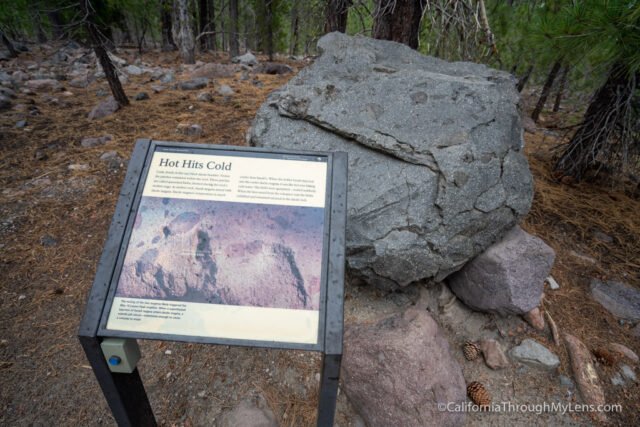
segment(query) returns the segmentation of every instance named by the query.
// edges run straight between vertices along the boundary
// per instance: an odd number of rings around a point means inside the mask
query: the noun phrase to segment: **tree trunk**
[[[0,30],[0,36],[2,39],[3,44],[5,45],[9,52],[9,56],[12,58],[18,57],[18,53],[12,43],[2,30],[1,32]]]
[[[532,113],[531,117],[533,121],[537,123],[540,114],[542,110],[551,91],[553,84],[561,66],[561,59],[556,60],[551,69],[543,87],[542,91],[535,108]]]
[[[414,49],[418,48],[419,27],[423,12],[426,4],[426,0],[378,0],[375,15],[373,29],[373,37],[377,39],[391,40],[405,44]]]
[[[636,83],[640,75],[630,75],[627,66],[620,63],[615,63],[610,71],[607,80],[595,93],[586,111],[581,124],[565,147],[555,166],[555,170],[565,176],[571,176],[577,180],[581,179],[590,167],[596,165],[601,155],[619,165],[626,160],[624,155],[616,158],[613,152],[624,153],[634,142],[633,135],[630,129],[633,125],[631,120],[633,96],[636,90]]]
[[[114,98],[122,106],[129,105],[129,101],[118,78],[117,73],[109,57],[94,20],[94,11],[89,0],[81,0],[80,4],[85,17],[85,24],[95,53],[105,74],[107,80]]]
[[[208,10],[209,14],[208,18],[210,25],[210,31],[213,33],[205,37],[209,39],[208,43],[211,49],[215,51],[217,50],[216,31],[216,27],[215,16],[216,18],[215,9],[215,0],[209,0]]]
[[[65,33],[63,29],[64,27],[64,22],[63,18],[61,14],[58,10],[54,10],[47,12],[47,16],[51,24],[52,31],[52,35],[54,39],[59,40],[65,37]]]
[[[324,29],[325,33],[336,31],[345,33],[348,19],[348,10],[351,5],[351,0],[327,0],[325,15],[325,25]]]
[[[238,23],[238,0],[229,0],[229,20],[230,18],[229,26],[230,30],[229,39],[229,51],[232,58],[239,55],[239,46]]]
[[[266,51],[268,55],[269,61],[273,61],[274,51],[274,39],[273,35],[274,31],[273,26],[273,0],[264,0],[265,4],[264,3],[266,14],[265,18],[266,22]]]
[[[174,0],[173,5],[173,23],[172,27],[174,40],[178,46],[182,60],[186,64],[195,64],[195,40],[191,20],[191,14],[189,13],[188,0]]]
[[[532,73],[533,69],[533,65],[530,65],[523,76],[518,80],[517,87],[518,92],[522,92],[522,91],[529,79]]]
[[[292,56],[297,52],[297,49],[299,37],[299,5],[297,0],[292,0],[291,11],[291,22],[290,26],[291,28],[291,33],[289,47],[289,55]]]
[[[567,65],[565,65],[562,70],[560,78],[559,86],[556,95],[553,109],[552,112],[558,112],[559,110],[563,95],[566,85],[568,74],[570,67]]]
[[[209,21],[209,17],[208,6],[209,0],[199,0],[199,16],[200,48],[203,52],[209,49],[210,47],[208,43],[208,36],[202,34],[209,31],[208,25]]]
[[[161,9],[161,19],[162,41],[162,51],[172,51],[176,49],[176,46],[173,39],[172,31],[171,5],[170,0],[162,0],[160,5]]]

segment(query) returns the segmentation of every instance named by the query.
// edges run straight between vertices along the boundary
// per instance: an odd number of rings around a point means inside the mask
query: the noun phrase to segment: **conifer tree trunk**
[[[238,0],[229,0],[229,20],[230,18],[229,26],[229,48],[230,56],[234,57],[239,55],[239,47],[238,24]]]
[[[551,91],[553,84],[561,66],[562,60],[560,59],[555,61],[551,69],[543,87],[541,94],[531,116],[534,122],[537,122],[540,114],[542,110]]]
[[[199,17],[200,47],[201,51],[207,51],[210,47],[208,41],[209,41],[208,36],[202,34],[209,31],[208,24],[209,23],[208,0],[199,0]]]
[[[209,0],[209,4],[208,9],[209,14],[208,18],[210,25],[210,30],[213,34],[208,35],[210,48],[215,51],[217,48],[216,24],[215,20],[216,16],[215,9],[215,0]]]
[[[517,87],[518,92],[522,92],[532,73],[533,69],[533,65],[530,65],[523,76],[518,80]]]
[[[376,8],[373,30],[373,37],[377,39],[391,40],[405,44],[414,49],[418,47],[419,26],[426,3],[426,0],[378,0]]]
[[[273,33],[274,35],[273,22],[273,0],[264,0],[265,4],[264,3],[266,14],[265,18],[266,22],[266,50],[268,55],[269,61],[273,61],[274,53],[274,40]]]
[[[178,46],[182,60],[186,64],[195,64],[195,40],[191,20],[191,15],[189,11],[189,4],[188,0],[174,0],[173,5],[173,23],[172,27],[174,40]]]
[[[552,112],[558,112],[559,110],[563,95],[566,85],[568,74],[570,67],[567,65],[565,65],[562,70],[560,78],[559,86],[556,95],[553,109]]]
[[[85,25],[95,52],[97,58],[104,72],[114,98],[122,106],[129,105],[129,101],[118,78],[117,73],[108,54],[95,23],[94,10],[89,0],[80,0],[80,5],[85,17]]]
[[[324,29],[325,33],[336,31],[345,33],[348,19],[348,10],[351,5],[351,0],[327,0],[325,16],[325,27]]]
[[[51,25],[53,38],[56,40],[59,40],[65,37],[65,33],[63,28],[64,26],[64,22],[62,16],[58,10],[53,10],[46,13]]]
[[[289,46],[289,55],[292,56],[297,52],[299,36],[299,2],[296,0],[292,0],[291,17],[291,34]]]
[[[0,31],[0,36],[2,40],[3,43],[8,50],[9,51],[9,55],[12,59],[18,56],[18,53],[13,45],[13,44],[5,34],[4,31]]]
[[[172,24],[171,11],[172,7],[170,1],[171,0],[162,0],[160,5],[161,9],[161,21],[162,43],[162,51],[171,51],[176,49],[172,34]]]

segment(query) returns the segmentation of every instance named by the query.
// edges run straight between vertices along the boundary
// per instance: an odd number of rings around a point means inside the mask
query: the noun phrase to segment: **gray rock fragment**
[[[113,139],[114,138],[110,135],[103,135],[105,136],[97,137],[86,137],[82,139],[80,144],[81,146],[86,148],[90,148],[105,144]]]
[[[616,317],[627,320],[636,321],[640,321],[640,290],[631,287],[623,283],[614,281],[605,282],[595,279],[591,280],[591,292],[593,297],[608,311]]]
[[[533,367],[541,368],[551,370],[557,368],[560,363],[558,357],[544,346],[536,341],[531,339],[524,339],[519,346],[513,348],[510,352],[511,356],[522,363],[526,364]]]
[[[398,43],[332,33],[321,38],[318,45],[323,55],[279,90],[274,92],[258,112],[250,133],[250,142],[253,146],[349,152],[349,203],[347,236],[348,266],[351,277],[385,288],[397,288],[428,277],[441,280],[500,238],[528,211],[532,197],[532,179],[522,149],[522,132],[517,105],[519,97],[510,75],[472,63],[450,63],[422,55]]]
[[[220,95],[225,96],[230,96],[235,94],[235,93],[231,87],[227,85],[222,85],[218,87],[217,91]]]
[[[179,89],[184,90],[196,90],[204,88],[208,85],[209,81],[209,79],[205,78],[196,78],[186,81],[180,82],[178,85]]]
[[[114,113],[120,109],[120,106],[113,96],[111,96],[97,104],[88,115],[89,120],[99,119],[105,117]]]
[[[266,403],[266,401],[261,395],[256,399],[246,399],[232,409],[225,411],[215,423],[215,427],[278,427],[278,424],[273,413]],[[208,423],[209,420],[202,420]]]
[[[134,99],[137,101],[149,100],[149,97],[148,93],[144,92],[139,92],[139,93],[135,95]]]
[[[234,57],[231,61],[234,63],[238,63],[242,65],[251,66],[257,65],[258,63],[257,58],[252,53],[248,51],[248,52],[242,55]]]

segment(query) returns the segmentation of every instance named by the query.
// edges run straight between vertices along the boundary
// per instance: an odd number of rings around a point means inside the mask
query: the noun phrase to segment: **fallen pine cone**
[[[618,361],[617,355],[604,348],[598,348],[593,350],[593,353],[597,360],[605,366],[611,366],[615,365]]]
[[[484,386],[485,385],[475,381],[468,384],[467,389],[467,393],[470,399],[483,410],[487,410],[491,403],[491,397],[489,393]]]
[[[468,341],[463,345],[463,353],[465,357],[468,361],[471,361],[477,359],[480,353],[480,350],[476,343]]]

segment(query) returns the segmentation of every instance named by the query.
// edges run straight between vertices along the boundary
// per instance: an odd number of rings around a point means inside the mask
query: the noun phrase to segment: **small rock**
[[[149,95],[145,92],[141,92],[137,94],[136,94],[134,99],[137,101],[147,100],[149,99]]]
[[[624,356],[635,363],[638,363],[640,360],[638,355],[632,350],[625,346],[621,344],[616,343],[612,343],[609,345],[609,349],[614,352],[618,353]]]
[[[537,125],[536,124],[530,116],[524,115],[522,118],[522,125],[526,133],[527,132],[532,134],[536,134],[535,133],[537,129]]]
[[[521,362],[532,366],[551,370],[557,368],[560,363],[558,357],[544,346],[536,341],[531,339],[524,339],[519,346],[513,348],[510,352],[511,356]]]
[[[163,74],[160,79],[160,82],[164,84],[168,84],[174,82],[175,80],[175,76],[173,72],[168,72],[164,74]]]
[[[242,71],[240,78],[241,81],[244,81],[249,80],[250,77],[248,72],[246,71]]]
[[[85,171],[89,169],[89,166],[86,164],[71,164],[66,168],[71,171]]]
[[[52,236],[48,234],[44,235],[40,237],[40,242],[42,246],[47,247],[52,247],[57,245],[59,241]]]
[[[105,136],[97,137],[86,137],[81,140],[81,146],[86,148],[90,148],[105,144],[113,139],[114,138],[110,135],[103,135]]]
[[[26,295],[22,294],[20,295],[19,295],[18,299],[19,301],[22,300],[26,299]]]
[[[257,87],[262,88],[264,85],[261,81],[256,79],[252,81],[252,84]]]
[[[198,101],[205,102],[212,102],[213,100],[211,93],[207,92],[202,92],[198,94],[197,99]]]
[[[99,119],[107,116],[114,113],[120,109],[120,106],[113,96],[110,97],[96,105],[88,115],[89,120]]]
[[[233,90],[230,86],[226,85],[221,85],[217,90],[218,93],[223,96],[229,96],[234,95],[235,92]]]
[[[131,75],[138,76],[143,74],[143,70],[139,67],[135,65],[128,65],[125,69],[126,72]]]
[[[243,55],[237,56],[231,59],[232,63],[238,63],[243,65],[252,66],[257,65],[258,63],[257,58],[249,51]]]
[[[243,401],[235,407],[224,412],[220,417],[216,419],[214,425],[217,427],[238,427],[242,426],[263,427],[277,427],[278,424],[274,415],[270,408],[267,406],[266,401],[261,395],[256,399],[247,399]]]
[[[3,95],[9,98],[16,98],[16,93],[15,91],[11,89],[6,87],[0,86],[0,95]]]
[[[208,85],[209,81],[209,79],[205,78],[196,78],[191,80],[180,82],[178,85],[179,89],[184,90],[195,90],[204,88]]]
[[[37,161],[42,161],[47,159],[48,157],[48,155],[42,150],[36,150],[34,157]]]
[[[124,66],[127,65],[127,61],[126,60],[119,57],[114,54],[109,52],[108,54],[111,60],[111,61],[120,66]]]
[[[4,95],[0,95],[0,110],[3,110],[11,108],[12,104],[10,98]]]
[[[631,381],[636,382],[637,378],[633,368],[627,365],[622,365],[621,368],[621,373],[624,378]]]
[[[69,97],[74,96],[74,93],[69,91],[66,91],[62,92],[62,95],[66,97]]]
[[[70,80],[68,84],[72,87],[79,88],[86,88],[89,84],[90,83],[88,77],[84,76],[85,77],[79,76],[81,77],[76,77]]]
[[[536,307],[527,313],[523,315],[524,320],[535,329],[539,331],[543,331],[545,327],[545,323],[543,314],[538,307]]]
[[[151,88],[152,89],[154,93],[159,93],[166,89],[165,88],[165,87],[161,85],[152,85]]]
[[[597,230],[593,232],[593,237],[597,240],[604,243],[613,243],[614,239],[611,236],[604,233],[601,231]]]
[[[605,397],[596,371],[592,361],[591,353],[585,345],[577,338],[569,334],[564,335],[570,357],[572,366],[572,370],[579,390],[585,403],[593,405],[605,405]],[[597,413],[597,417],[602,421],[606,421],[606,416],[602,413]]]
[[[206,391],[201,391],[197,393],[197,396],[200,398],[204,398],[206,395]]]
[[[33,80],[28,80],[23,84],[28,88],[37,91],[57,91],[62,88],[61,84],[55,79],[35,79]]]
[[[27,120],[21,120],[17,122],[16,123],[15,127],[21,129],[26,127],[27,125]]]
[[[270,62],[266,62],[255,67],[255,72],[263,74],[276,75],[288,74],[293,72],[293,69],[289,66],[285,64],[276,63]]]
[[[556,280],[551,276],[550,276],[548,277],[547,277],[546,281],[549,285],[550,289],[555,290],[559,289],[560,287],[560,286]]]
[[[477,344],[481,351],[483,355],[486,364],[492,369],[496,370],[505,368],[511,365],[510,364],[500,343],[493,339],[487,339],[485,340],[480,340]]]
[[[184,135],[193,136],[201,136],[203,132],[203,130],[201,126],[197,124],[186,124],[182,123],[177,126],[177,127],[176,131]]]
[[[570,389],[576,388],[575,387],[575,385],[571,378],[568,377],[564,375],[559,375],[559,380],[561,385]]]
[[[626,383],[625,382],[624,380],[619,372],[617,372],[611,377],[611,381],[612,385],[617,386],[622,386]]]
[[[634,288],[620,282],[612,281],[605,282],[595,279],[591,280],[591,292],[593,297],[608,311],[616,317],[626,320],[636,321],[640,320],[640,290]]]
[[[96,96],[99,97],[103,97],[108,95],[108,92],[103,89],[100,89],[96,91]]]
[[[167,349],[164,354],[167,355],[171,355],[172,353],[172,351],[168,349]]]
[[[114,159],[119,159],[119,157],[116,151],[109,151],[104,153],[100,156],[100,160],[105,161],[111,160]]]

